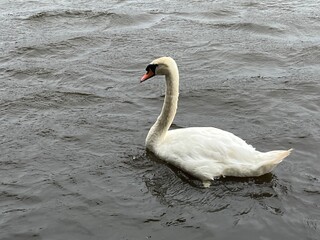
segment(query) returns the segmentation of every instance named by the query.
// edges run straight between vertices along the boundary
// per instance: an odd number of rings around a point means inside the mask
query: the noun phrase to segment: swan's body
[[[206,187],[210,186],[210,181],[219,176],[233,176],[242,177],[259,176],[268,173],[286,157],[289,155],[291,150],[279,150],[262,153],[257,150],[240,138],[229,132],[215,128],[207,127],[196,127],[173,130],[168,131],[176,113],[179,93],[179,74],[177,66],[174,60],[169,57],[163,57],[155,60],[147,66],[147,73],[142,77],[141,82],[146,80],[156,75],[165,75],[166,81],[166,93],[163,107],[160,115],[155,123],[151,128],[146,139],[146,148],[151,151],[158,157],[201,180]]]

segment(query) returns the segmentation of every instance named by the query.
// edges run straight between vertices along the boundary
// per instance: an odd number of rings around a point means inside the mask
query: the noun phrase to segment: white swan
[[[176,113],[179,93],[179,75],[178,68],[175,61],[169,57],[161,57],[151,62],[146,69],[147,73],[141,78],[140,83],[156,75],[165,75],[166,83],[166,93],[162,110],[154,125],[150,129],[146,139],[146,148],[158,157],[179,168],[202,181],[204,187],[209,187],[211,182],[215,177],[224,176],[246,177],[263,175],[273,170],[283,159],[289,155],[292,149],[288,150],[279,150],[262,153],[257,150],[240,138],[229,132],[215,128],[209,127],[194,127],[167,131],[172,123]]]

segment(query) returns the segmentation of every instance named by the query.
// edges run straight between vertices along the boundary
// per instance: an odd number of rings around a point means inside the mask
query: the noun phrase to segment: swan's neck
[[[161,112],[155,123],[151,128],[146,139],[146,145],[149,150],[153,150],[154,146],[160,143],[165,139],[166,135],[174,119],[177,109],[178,100],[179,92],[179,75],[177,66],[175,65],[168,70],[170,70],[166,76],[165,74],[166,84],[166,90],[164,102]]]

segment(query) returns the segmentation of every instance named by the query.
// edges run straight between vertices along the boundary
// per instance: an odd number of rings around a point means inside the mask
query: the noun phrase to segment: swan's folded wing
[[[251,162],[252,155],[257,153],[254,148],[243,140],[231,133],[215,128],[186,128],[169,131],[165,140],[158,146],[156,154],[161,158],[166,161],[201,179],[212,179],[215,177],[223,175],[225,171],[230,171],[230,166],[235,169],[239,168],[243,170],[250,167],[254,162]]]

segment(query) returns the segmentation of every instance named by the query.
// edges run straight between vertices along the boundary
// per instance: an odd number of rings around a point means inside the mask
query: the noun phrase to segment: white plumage
[[[229,132],[215,128],[209,127],[195,127],[172,130],[168,131],[176,113],[179,93],[179,74],[177,66],[174,60],[169,57],[163,57],[155,60],[147,66],[147,73],[142,77],[141,82],[142,82],[156,75],[165,75],[166,79],[166,93],[163,107],[160,115],[155,123],[151,128],[146,139],[146,148],[151,151],[158,157],[179,168],[202,181],[205,187],[210,187],[210,181],[219,176],[234,176],[239,177],[260,176],[269,172],[290,154],[291,150],[279,150],[262,153],[257,150],[240,138]]]

